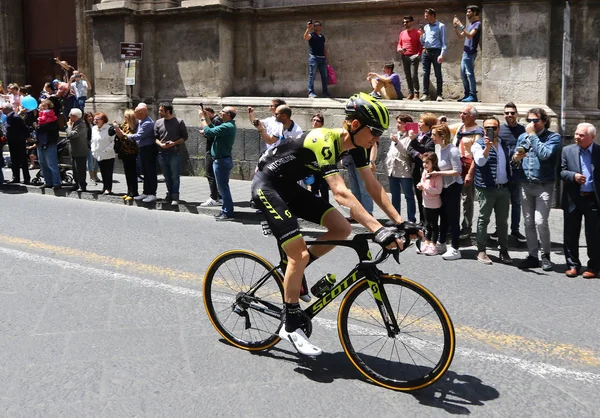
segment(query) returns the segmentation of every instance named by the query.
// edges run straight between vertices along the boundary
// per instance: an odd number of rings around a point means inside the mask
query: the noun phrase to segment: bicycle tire
[[[252,351],[265,350],[276,344],[280,339],[277,333],[281,323],[281,319],[272,317],[250,307],[245,307],[245,302],[240,302],[240,298],[261,278],[268,274],[273,268],[269,262],[258,255],[244,250],[234,250],[223,253],[213,260],[205,275],[203,290],[203,297],[206,311],[211,322],[220,335],[233,345],[239,348]],[[283,280],[278,270],[273,270],[265,282],[255,293],[259,305],[265,301],[283,309],[284,301]],[[246,328],[249,322],[251,328]]]
[[[343,349],[354,366],[367,378],[380,386],[399,391],[414,391],[430,385],[436,381],[448,370],[454,354],[455,346],[455,336],[453,324],[446,310],[436,297],[422,285],[397,275],[381,275],[380,279],[386,293],[401,332],[393,337],[389,336],[372,292],[366,279],[351,288],[343,299],[338,315],[338,332]]]

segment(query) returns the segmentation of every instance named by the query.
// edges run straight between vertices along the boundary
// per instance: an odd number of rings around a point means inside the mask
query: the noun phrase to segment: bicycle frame
[[[372,234],[358,234],[351,240],[311,241],[306,242],[307,246],[314,245],[330,245],[348,247],[354,249],[359,257],[359,262],[346,277],[335,286],[325,295],[313,303],[303,311],[311,319],[315,316],[329,304],[346,290],[362,279],[366,278],[372,293],[386,326],[389,335],[391,336],[399,334],[399,328],[392,308],[384,288],[380,284],[379,278],[382,273],[376,266],[387,258],[390,253],[385,251],[377,260],[373,260],[368,245],[368,239],[372,238]],[[283,258],[283,250],[280,248],[282,259],[280,266],[284,263]]]
[[[359,257],[359,262],[346,277],[335,286],[325,295],[305,309],[304,313],[311,319],[341,294],[365,277],[381,314],[389,336],[392,337],[400,332],[394,313],[384,289],[380,282],[379,278],[382,272],[375,266],[383,261],[390,255],[389,251],[384,250],[382,254],[377,260],[373,261],[368,244],[368,239],[373,237],[373,234],[358,234],[352,240],[306,241],[307,245],[328,245],[348,247],[354,249]],[[244,300],[246,306],[276,318],[281,314],[281,307],[266,301],[258,300],[263,306],[259,306],[254,298],[254,293],[278,268],[283,271],[287,260],[283,249],[278,246],[281,257],[280,263],[261,278],[241,299],[250,298],[250,300]]]

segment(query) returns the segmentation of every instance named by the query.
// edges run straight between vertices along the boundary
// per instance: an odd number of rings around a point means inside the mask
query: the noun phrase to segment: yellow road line
[[[455,325],[455,329],[458,341],[468,339],[480,342],[500,350],[510,350],[566,360],[596,367],[600,366],[600,353],[592,350],[575,346],[571,344],[563,344],[527,338],[522,336],[465,326]],[[135,272],[139,274],[149,274],[155,276],[164,277],[170,280],[181,280],[202,282],[204,273],[194,273],[151,265],[99,254],[67,247],[57,246],[37,241],[4,235],[0,235],[0,241],[4,244],[74,258],[90,263],[113,266],[119,269]],[[429,326],[424,320],[419,326],[426,328],[438,328],[433,323]],[[338,307],[338,302],[332,302],[328,307]]]
[[[106,256],[91,252],[67,247],[57,246],[37,241],[22,238],[0,235],[0,242],[23,248],[35,250],[83,260],[87,262],[104,265],[109,265],[119,269],[142,274],[149,274],[164,277],[170,280],[203,281],[203,274],[199,274],[193,273],[141,263],[114,257]]]

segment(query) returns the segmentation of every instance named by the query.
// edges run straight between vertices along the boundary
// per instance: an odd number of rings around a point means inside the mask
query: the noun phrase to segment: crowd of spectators
[[[579,258],[579,231],[584,216],[589,263],[582,277],[595,279],[599,273],[600,250],[596,238],[600,232],[599,208],[600,204],[600,172],[597,168],[600,161],[600,146],[594,143],[597,128],[587,123],[579,124],[575,135],[576,143],[563,148],[562,136],[550,130],[550,119],[543,108],[531,108],[526,115],[526,126],[520,124],[516,105],[511,102],[504,106],[504,123],[492,115],[485,117],[481,128],[477,123],[478,111],[472,104],[465,105],[460,113],[461,123],[448,126],[429,112],[419,115],[418,130],[406,128],[413,127],[411,115],[397,115],[397,133],[391,135],[390,147],[385,159],[393,205],[400,211],[402,190],[406,201],[409,221],[416,221],[416,204],[419,214],[419,222],[426,226],[426,239],[417,250],[420,255],[440,255],[445,260],[461,259],[461,244],[471,245],[471,225],[476,227],[477,260],[486,265],[494,264],[488,253],[489,238],[497,241],[499,262],[512,265],[513,261],[508,251],[509,238],[527,245],[528,256],[517,265],[522,269],[540,268],[551,272],[549,215],[558,174],[563,181],[564,249],[568,267],[567,276],[575,277],[581,274],[582,264]],[[495,216],[496,230],[488,235],[488,228],[492,212]],[[478,217],[473,225],[473,205],[475,197],[479,205]],[[523,215],[525,235],[520,233],[521,211]],[[449,232],[450,245],[446,244]]]
[[[590,261],[583,277],[597,277],[600,269],[600,246],[593,242],[600,231],[598,182],[600,161],[600,147],[593,143],[597,129],[589,124],[579,124],[575,135],[576,143],[562,149],[562,136],[550,130],[550,119],[543,108],[532,108],[526,114],[526,125],[520,124],[516,105],[508,102],[504,107],[504,124],[494,117],[485,117],[481,126],[479,112],[471,102],[478,101],[473,68],[481,34],[478,6],[467,6],[467,26],[456,16],[453,21],[456,36],[465,39],[461,65],[465,104],[459,113],[461,123],[448,125],[445,117],[428,112],[420,114],[416,122],[407,113],[396,116],[396,129],[384,158],[393,205],[400,213],[402,194],[407,206],[407,220],[426,226],[425,241],[418,248],[418,253],[454,261],[462,257],[460,247],[475,236],[479,262],[489,265],[494,263],[487,253],[489,237],[497,241],[499,262],[514,263],[508,251],[509,238],[527,245],[528,255],[518,266],[524,269],[539,268],[551,271],[549,215],[558,174],[564,183],[562,206],[564,211],[565,247],[569,277],[576,277],[582,267],[578,250],[579,231],[583,216]],[[61,188],[63,184],[59,163],[62,131],[68,145],[73,175],[71,190],[86,192],[89,182],[102,182],[102,194],[112,194],[113,175],[116,157],[122,160],[127,186],[123,199],[152,203],[157,200],[157,164],[161,168],[168,191],[164,200],[176,206],[180,199],[181,152],[188,135],[186,123],[175,116],[171,103],[160,103],[158,120],[152,120],[145,102],[124,112],[122,123],[110,122],[104,112],[85,113],[86,100],[91,86],[85,75],[57,58],[56,62],[63,71],[63,80],[48,81],[31,108],[32,88],[11,83],[6,95],[0,83],[3,135],[9,146],[13,176],[9,183],[31,183],[30,170],[39,164],[44,187]],[[397,47],[404,70],[410,100],[431,100],[429,80],[432,65],[436,76],[436,100],[442,100],[442,65],[447,47],[446,26],[437,20],[435,9],[427,8],[424,14],[425,24],[415,29],[413,16],[405,16]],[[200,132],[206,137],[205,168],[210,194],[200,206],[222,206],[215,218],[220,221],[232,220],[235,216],[229,181],[233,165],[232,151],[237,132],[235,108],[228,106],[218,112],[201,104],[199,114]],[[283,99],[273,98],[269,117],[257,119],[253,107],[248,107],[248,117],[267,150],[303,135],[305,130],[293,119],[293,110]],[[315,97],[314,80],[317,69],[321,75],[323,95],[327,96],[327,49],[321,21],[309,21],[304,36],[309,45],[309,97]],[[367,73],[372,96],[387,99],[403,99],[399,77],[394,71],[394,61],[387,61],[381,73]],[[373,214],[373,202],[350,156],[345,155],[340,162],[347,170],[351,191],[369,214]],[[300,184],[324,199],[329,200],[328,184],[317,174],[301,180]],[[375,172],[379,145],[376,141],[368,151],[369,169]],[[320,112],[311,117],[311,129],[322,128],[326,120]],[[496,231],[487,234],[492,212],[495,216]],[[474,220],[474,199],[479,203],[478,218]],[[417,73],[420,65],[423,70],[422,83]],[[521,214],[524,222],[524,235],[520,232]],[[142,193],[138,190],[140,179],[143,183]]]

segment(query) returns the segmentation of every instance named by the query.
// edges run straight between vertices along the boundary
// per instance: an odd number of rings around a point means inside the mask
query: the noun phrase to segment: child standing
[[[443,189],[443,180],[438,176],[431,176],[432,171],[439,171],[437,154],[430,152],[424,154],[422,158],[424,170],[420,181],[417,185],[417,188],[422,191],[426,232],[424,244],[420,247],[420,253],[427,255],[437,255],[438,251],[435,244],[438,240],[439,230],[438,221],[440,214],[440,209],[442,204],[440,195]]]

